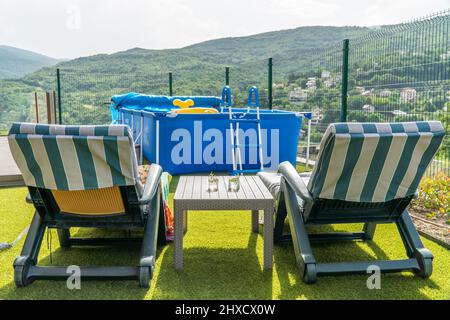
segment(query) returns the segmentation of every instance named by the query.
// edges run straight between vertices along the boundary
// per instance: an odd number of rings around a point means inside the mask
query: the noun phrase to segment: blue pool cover
[[[111,112],[113,120],[113,124],[117,118],[117,110],[120,108],[124,108],[138,110],[142,110],[154,112],[167,112],[175,108],[179,108],[173,105],[173,101],[177,99],[184,101],[189,99],[194,101],[194,107],[218,107],[221,102],[221,98],[213,96],[175,96],[151,95],[147,95],[136,93],[126,93],[128,94],[114,95],[111,99]]]

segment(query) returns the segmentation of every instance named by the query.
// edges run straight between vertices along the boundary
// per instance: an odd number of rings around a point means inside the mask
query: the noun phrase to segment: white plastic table
[[[218,176],[218,192],[208,192],[208,176],[181,176],[178,183],[174,198],[174,245],[175,249],[174,258],[174,263],[175,269],[183,269],[183,238],[184,234],[187,230],[187,222],[188,218],[187,213],[190,210],[251,210],[252,214],[252,231],[258,233],[258,216],[259,210],[264,211],[264,224],[263,228],[264,248],[264,252],[263,265],[265,269],[270,269],[273,265],[273,221],[274,199],[259,177],[255,176],[240,176],[240,189],[236,192],[228,191],[228,182],[229,176]]]

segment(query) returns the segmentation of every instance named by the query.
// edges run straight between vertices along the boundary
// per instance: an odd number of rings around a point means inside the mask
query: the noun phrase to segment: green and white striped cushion
[[[87,190],[118,186],[137,185],[139,180],[138,167],[132,138],[127,126],[123,125],[95,126],[76,126],[46,125],[26,123],[14,123],[9,133],[8,139],[12,154],[22,174],[26,185],[55,190]]]
[[[413,195],[426,169],[439,147],[445,134],[442,124],[436,120],[427,122],[381,123],[341,123],[331,124],[327,129],[321,142],[318,160],[313,170],[311,179],[308,184],[308,188],[314,198],[343,200],[357,202],[384,202]]]

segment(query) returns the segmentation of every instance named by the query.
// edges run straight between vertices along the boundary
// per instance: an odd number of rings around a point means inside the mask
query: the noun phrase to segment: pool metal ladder
[[[256,173],[264,170],[263,161],[263,152],[261,126],[259,95],[257,87],[253,86],[249,91],[248,101],[246,114],[250,114],[250,108],[253,107],[256,109],[256,119],[246,119],[235,117],[233,117],[232,104],[228,102],[227,104],[230,124],[231,152],[232,150],[232,164],[233,166],[232,175],[242,175],[245,173]],[[240,143],[239,135],[240,123],[251,123],[256,124],[257,136],[256,144],[252,144]],[[259,169],[244,169],[242,161],[241,148],[257,148],[259,157],[257,157],[259,161]]]

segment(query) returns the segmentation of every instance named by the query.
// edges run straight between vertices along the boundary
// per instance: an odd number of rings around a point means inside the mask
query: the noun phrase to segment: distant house
[[[379,93],[380,97],[387,97],[391,96],[392,92],[389,90],[383,90]]]
[[[365,92],[366,91],[364,87],[362,86],[356,86],[356,90],[357,90],[362,93],[363,92]]]
[[[298,103],[304,102],[306,101],[308,97],[308,93],[307,91],[300,88],[295,88],[294,90],[289,93],[289,101],[295,104]]]
[[[311,110],[312,114],[312,119],[315,120],[319,120],[319,121],[323,119],[323,117],[322,110],[319,108],[314,108]]]
[[[385,114],[392,114],[393,110],[394,110],[392,106],[388,105],[377,105],[373,107],[375,107],[375,111],[378,112]]]
[[[306,86],[309,91],[313,91],[317,88],[316,83],[316,79],[315,77],[311,77],[307,79]]]
[[[401,90],[400,95],[400,100],[402,101],[406,101],[406,102],[415,100],[417,97],[417,92],[415,89],[411,88],[405,88]]]
[[[284,84],[282,83],[274,83],[273,86],[274,89],[282,89],[284,88]]]
[[[450,50],[448,51],[447,52],[440,55],[441,59],[444,60],[450,59]]]
[[[331,72],[329,71],[323,70],[321,74],[321,78],[330,78],[331,74]]]
[[[325,87],[329,88],[334,87],[336,86],[336,82],[331,79],[328,79],[323,82],[325,86]]]
[[[390,113],[394,116],[402,116],[407,115],[407,113],[401,110],[394,110]]]
[[[369,104],[365,104],[362,108],[363,111],[369,112],[373,112],[375,111],[375,107],[374,106]]]
[[[362,96],[373,96],[373,94],[374,90],[372,88],[371,90],[367,90],[361,93]]]

